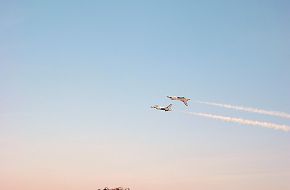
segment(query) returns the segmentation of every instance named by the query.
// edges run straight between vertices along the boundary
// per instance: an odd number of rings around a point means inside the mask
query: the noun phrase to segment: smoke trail
[[[252,120],[248,120],[240,118],[228,117],[224,116],[216,115],[205,113],[187,112],[183,112],[185,113],[195,115],[197,116],[209,118],[223,121],[228,122],[239,123],[239,124],[255,126],[264,127],[279,130],[286,131],[286,132],[290,131],[290,127],[286,125],[282,125],[273,123],[264,122]]]
[[[239,106],[232,105],[226,104],[217,103],[211,102],[195,101],[198,103],[214,106],[226,108],[231,109],[243,111],[249,112],[262,114],[267,115],[279,117],[283,118],[290,119],[290,114],[282,112],[272,111],[265,110],[254,108]]]

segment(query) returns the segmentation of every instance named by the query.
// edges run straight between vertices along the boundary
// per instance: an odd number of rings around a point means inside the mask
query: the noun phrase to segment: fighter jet
[[[158,105],[151,106],[151,108],[153,108],[159,110],[164,110],[165,112],[168,111],[172,111],[171,106],[172,108],[172,104],[171,104],[166,107],[161,107]]]
[[[188,106],[188,101],[191,99],[183,97],[171,96],[166,96],[172,100],[178,100],[182,102],[187,106]]]

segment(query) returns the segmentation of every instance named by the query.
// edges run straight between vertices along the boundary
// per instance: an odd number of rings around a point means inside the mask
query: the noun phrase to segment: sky
[[[171,0],[145,1],[74,1],[62,0],[38,1],[0,0],[0,189],[11,190],[90,190],[99,188],[123,186],[133,190],[188,189],[217,190],[265,190],[290,190],[290,132],[224,122],[191,115],[183,112],[199,112],[290,125],[289,119],[216,107],[197,103],[196,101],[215,102],[290,113],[290,74],[290,3],[286,0],[263,0],[175,1]],[[188,108],[180,102],[172,102],[165,96],[183,96],[191,98]],[[173,103],[173,112],[160,112],[149,107],[156,104],[163,106]]]

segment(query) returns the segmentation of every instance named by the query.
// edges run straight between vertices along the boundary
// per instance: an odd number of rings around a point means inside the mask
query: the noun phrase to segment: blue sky
[[[215,187],[219,189],[278,189],[289,189],[286,179],[290,177],[290,162],[289,158],[290,142],[288,133],[267,129],[244,126],[185,115],[179,112],[163,113],[152,111],[149,106],[156,104],[167,105],[170,101],[164,97],[168,95],[186,96],[193,100],[188,109],[176,101],[174,105],[175,110],[199,111],[278,123],[289,125],[289,121],[282,119],[215,108],[194,103],[195,100],[212,101],[248,106],[279,111],[290,112],[290,74],[290,24],[290,5],[288,1],[224,1],[88,1],[84,2],[58,1],[0,1],[0,131],[1,147],[5,147],[1,176],[11,173],[3,187],[12,189],[8,179],[14,178],[20,185],[26,189],[37,189],[44,184],[53,184],[54,189],[74,188],[79,189],[94,189],[98,185],[102,187],[123,183],[136,189],[160,189],[177,187],[211,189]],[[30,170],[28,179],[21,175],[26,169],[23,164],[35,169]],[[72,155],[78,157],[65,167],[61,160],[69,160]],[[67,180],[73,182],[61,184],[63,175],[68,175]],[[56,171],[54,177],[48,178],[46,171]],[[37,176],[42,183],[33,185],[32,180]],[[125,156],[119,159],[115,152],[124,152]],[[79,176],[70,176],[75,170]],[[13,160],[14,156],[25,160]],[[105,174],[99,177],[100,170]],[[55,145],[60,151],[52,149]],[[42,170],[43,164],[48,166]],[[234,184],[241,184],[237,188]]]

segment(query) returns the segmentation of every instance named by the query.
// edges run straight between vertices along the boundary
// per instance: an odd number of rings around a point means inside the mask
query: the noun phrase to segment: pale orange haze
[[[139,140],[127,136],[119,137],[115,135],[111,142],[103,138],[96,140],[92,136],[82,137],[75,134],[62,139],[58,137],[43,141],[27,139],[13,139],[7,138],[1,140],[0,189],[15,190],[61,190],[65,189],[76,190],[101,188],[106,186],[113,187],[122,186],[140,190],[176,189],[177,188],[211,190],[214,186],[216,190],[271,189],[276,189],[278,183],[280,189],[288,189],[290,185],[286,180],[290,178],[289,165],[289,159],[279,157],[279,151],[273,151],[271,156],[267,150],[261,150],[257,152],[244,152],[240,154],[236,150],[232,153],[225,151],[227,154],[220,155],[216,153],[210,153],[209,149],[203,150],[199,148],[200,144],[191,146],[182,143],[177,146],[171,147],[161,144],[155,146],[150,143],[146,144],[143,140]],[[275,161],[284,162],[285,168],[275,167]],[[131,144],[132,139],[138,144]],[[4,145],[10,142],[9,147]]]

